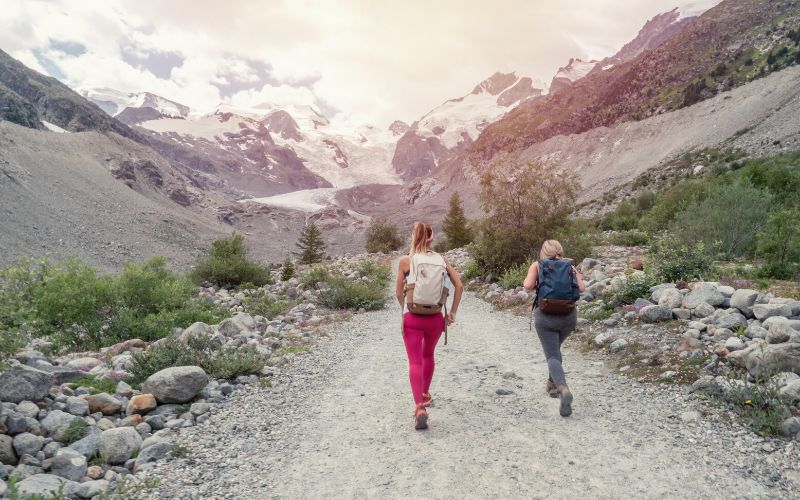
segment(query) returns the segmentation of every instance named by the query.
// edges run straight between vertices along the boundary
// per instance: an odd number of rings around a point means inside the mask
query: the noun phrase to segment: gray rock
[[[203,402],[199,402],[191,404],[190,411],[193,415],[198,416],[204,414],[210,410],[211,404]]]
[[[182,418],[175,418],[175,419],[167,421],[164,426],[165,429],[174,429],[183,427],[186,422],[186,420]]]
[[[750,325],[745,331],[745,335],[751,339],[760,338],[764,339],[768,336],[768,331],[760,326],[754,325]]]
[[[23,401],[18,404],[16,408],[17,412],[27,417],[32,418],[37,418],[40,410],[38,406],[34,403],[30,401]]]
[[[100,454],[109,464],[123,464],[129,459],[134,451],[141,448],[142,438],[133,427],[120,427],[118,428],[110,429],[103,432],[100,437]]]
[[[715,324],[720,328],[725,328],[735,330],[740,327],[745,328],[748,326],[746,317],[741,314],[737,313],[723,313],[715,320]]]
[[[701,332],[705,331],[707,329],[707,325],[705,323],[697,321],[692,321],[686,326],[691,329],[695,329]]]
[[[141,450],[136,460],[136,467],[138,468],[142,464],[150,463],[166,457],[170,452],[172,448],[169,443],[163,441],[157,442]]]
[[[779,344],[767,344],[761,345],[749,352],[745,360],[747,368],[751,375],[758,377],[783,371],[792,372],[800,374],[800,343],[787,342]]]
[[[7,465],[16,465],[18,462],[17,456],[14,450],[13,443],[13,439],[11,436],[5,435],[0,434],[0,463]]]
[[[82,454],[70,448],[61,448],[52,460],[50,469],[51,473],[69,480],[78,481],[86,474],[87,467],[87,460]]]
[[[628,341],[624,339],[618,339],[616,340],[610,344],[609,348],[611,352],[616,352],[622,349],[626,346],[628,345]]]
[[[14,411],[9,411],[7,414],[5,423],[8,434],[13,436],[27,431],[29,426],[28,417]]]
[[[18,493],[23,497],[34,496],[39,496],[49,498],[55,495],[61,491],[66,494],[70,491],[74,491],[77,485],[61,477],[50,474],[43,474],[39,473],[26,478],[17,484]],[[62,490],[62,484],[64,485]]]
[[[711,306],[719,306],[723,304],[725,298],[722,293],[719,292],[717,283],[697,283],[688,294],[687,293],[683,300],[683,308],[695,309],[703,303],[705,303]]]
[[[0,374],[0,401],[16,403],[24,401],[40,401],[44,399],[53,383],[54,379],[52,375],[43,371],[23,365],[15,365]]]
[[[779,394],[785,396],[791,400],[796,401],[800,401],[800,380],[794,380],[787,383],[787,384],[780,388]]]
[[[52,441],[43,447],[42,451],[45,455],[45,458],[52,458],[63,445],[56,441]]]
[[[664,307],[671,309],[675,309],[680,308],[683,302],[683,296],[678,289],[674,288],[669,288],[664,290],[661,294],[657,304]]]
[[[98,452],[100,445],[102,431],[96,427],[89,427],[85,437],[68,446],[85,457],[90,458]]]
[[[729,286],[720,285],[717,289],[725,298],[732,298],[732,297],[736,290],[733,287]]]
[[[212,327],[202,322],[196,322],[191,325],[182,331],[179,337],[179,340],[184,343],[188,342],[189,338],[197,336],[197,337],[202,338],[209,337],[213,335],[214,331]]]
[[[233,318],[227,318],[218,324],[217,330],[226,337],[234,337],[249,330],[245,325]]]
[[[699,421],[701,418],[700,412],[693,410],[681,413],[680,417],[681,421],[687,423]]]
[[[601,347],[607,344],[612,341],[613,335],[609,332],[604,332],[599,334],[594,338],[594,342],[596,346]]]
[[[21,480],[44,472],[41,464],[32,457],[26,457],[33,463],[29,464],[21,464],[17,466],[14,470],[13,474]]]
[[[67,398],[66,407],[67,412],[73,415],[80,416],[84,416],[89,414],[89,404],[85,399],[77,397],[71,396]]]
[[[131,386],[124,381],[119,381],[115,390],[116,395],[125,397],[129,397],[133,394],[133,390]]]
[[[152,430],[159,430],[164,428],[165,422],[165,417],[162,415],[149,415],[144,418],[144,422],[151,426]]]
[[[792,308],[786,304],[757,304],[753,306],[753,315],[759,320],[763,321],[769,318],[779,316],[784,317],[788,317],[792,315]]]
[[[144,439],[141,448],[143,450],[158,443],[165,443],[169,444],[169,442],[164,438],[160,436],[154,435]]]
[[[150,376],[142,385],[142,392],[152,394],[159,403],[183,403],[192,399],[208,382],[208,378],[203,369],[197,366],[184,366],[180,367],[173,367],[164,369]]]
[[[735,351],[744,349],[745,345],[743,341],[737,336],[732,336],[725,341],[725,347],[730,351]]]
[[[96,480],[92,480],[81,483],[80,484],[75,491],[76,495],[82,498],[94,498],[102,495],[110,490],[110,482],[104,479],[100,479]]]
[[[73,420],[80,418],[60,410],[54,410],[49,412],[45,418],[41,420],[41,424],[48,433],[49,436],[58,441],[64,441],[64,434]]]
[[[750,289],[737,289],[730,298],[730,306],[736,308],[749,318],[753,318],[753,307],[755,304],[758,297],[758,292]]]
[[[698,306],[694,308],[692,312],[694,317],[699,318],[704,318],[713,315],[715,310],[714,307],[707,303],[701,302]]]
[[[777,344],[787,342],[795,332],[787,323],[779,322],[775,322],[770,325],[770,327],[766,337],[767,342],[771,344]]]
[[[639,317],[643,322],[652,323],[663,321],[668,321],[672,319],[672,310],[666,307],[659,305],[650,305],[652,306],[647,306],[640,310]]]
[[[23,454],[34,455],[41,450],[44,444],[45,438],[29,433],[17,434],[13,439],[13,446],[18,456],[22,456]]]
[[[497,388],[495,392],[496,394],[501,396],[510,395],[514,394],[514,391],[510,389],[506,388]]]
[[[796,435],[800,430],[800,417],[791,417],[784,420],[781,425],[779,431],[782,436],[791,437]]]
[[[671,310],[674,318],[681,320],[687,320],[691,319],[692,313],[690,310],[681,308],[676,308]]]

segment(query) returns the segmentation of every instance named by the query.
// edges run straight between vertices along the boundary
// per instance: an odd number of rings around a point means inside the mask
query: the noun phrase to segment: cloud
[[[346,121],[365,120],[383,127],[397,118],[410,122],[447,99],[463,95],[495,71],[512,71],[546,81],[572,57],[587,59],[608,56],[633,37],[649,17],[695,0],[495,0],[491,2],[464,2],[460,0],[377,2],[370,0],[323,1],[177,0],[92,0],[72,1],[4,0],[0,20],[0,47],[38,70],[54,74],[73,87],[107,86],[125,91],[150,91],[186,104],[198,112],[208,112],[223,100],[252,103],[260,98],[296,103],[310,103],[326,112],[345,114]],[[701,0],[704,6],[715,0]]]

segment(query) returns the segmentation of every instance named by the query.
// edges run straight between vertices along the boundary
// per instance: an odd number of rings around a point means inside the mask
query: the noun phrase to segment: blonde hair
[[[422,222],[416,222],[413,227],[410,254],[411,256],[415,253],[424,253],[428,251],[429,241],[432,237],[433,233],[431,226]]]
[[[562,245],[556,240],[546,240],[542,245],[540,253],[540,259],[546,259],[563,258],[564,252]]]

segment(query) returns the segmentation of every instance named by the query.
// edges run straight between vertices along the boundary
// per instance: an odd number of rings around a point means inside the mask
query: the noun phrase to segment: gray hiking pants
[[[562,358],[560,347],[566,338],[574,331],[577,321],[577,311],[574,311],[567,315],[551,315],[543,313],[537,308],[535,310],[535,327],[542,346],[548,366],[549,375],[556,385],[561,385],[566,384],[565,374],[562,365]]]

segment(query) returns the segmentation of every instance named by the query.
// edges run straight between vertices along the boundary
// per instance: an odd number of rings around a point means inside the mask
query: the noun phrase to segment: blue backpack
[[[539,308],[544,314],[565,315],[575,310],[577,301],[580,297],[580,293],[576,274],[572,267],[572,261],[568,259],[543,259],[538,261],[539,265],[539,272],[537,294],[534,306]]]

